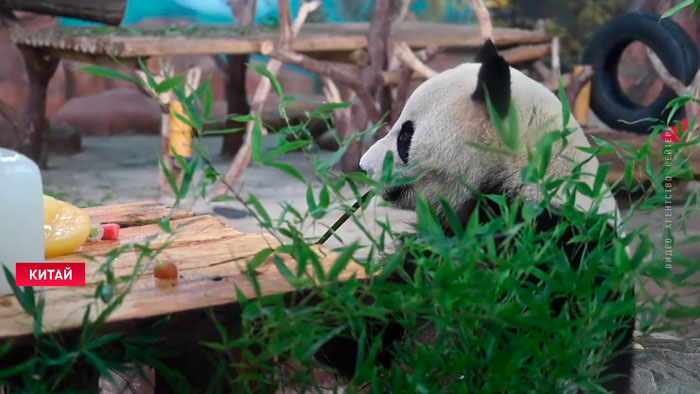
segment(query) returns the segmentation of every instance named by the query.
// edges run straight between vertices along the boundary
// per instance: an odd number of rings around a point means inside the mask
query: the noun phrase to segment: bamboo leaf
[[[135,84],[141,86],[142,84],[140,80],[127,74],[123,73],[104,67],[91,65],[81,68],[81,71],[92,75],[113,79],[117,79],[127,81]]]
[[[157,84],[154,89],[157,94],[160,94],[172,90],[176,86],[182,83],[184,79],[183,75],[179,75],[171,78],[168,78]]]
[[[270,167],[276,168],[288,174],[301,181],[301,182],[305,182],[303,175],[292,165],[284,163],[278,162],[267,162],[263,165]]]
[[[692,5],[694,0],[685,0],[662,14],[661,19],[665,19],[670,17],[672,16],[684,8],[685,8]],[[694,10],[696,10],[698,6],[697,3],[694,7]]]

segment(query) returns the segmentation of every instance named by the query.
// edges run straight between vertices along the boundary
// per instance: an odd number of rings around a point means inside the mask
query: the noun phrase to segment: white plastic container
[[[31,160],[25,156],[10,150],[0,148],[0,295],[6,295],[12,292],[1,266],[5,264],[15,276],[15,263],[20,262],[44,262],[44,222],[43,191],[40,172],[38,166]]]

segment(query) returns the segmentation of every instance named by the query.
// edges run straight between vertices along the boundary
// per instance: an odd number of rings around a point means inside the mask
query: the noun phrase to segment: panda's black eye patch
[[[414,132],[414,126],[412,121],[407,121],[402,124],[397,140],[397,150],[400,157],[404,164],[408,163],[409,152],[411,144],[412,137]]]

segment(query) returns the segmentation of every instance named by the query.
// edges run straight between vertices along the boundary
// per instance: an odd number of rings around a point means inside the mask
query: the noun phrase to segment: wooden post
[[[47,150],[45,145],[44,136],[48,133],[50,126],[45,116],[47,87],[50,80],[57,68],[60,59],[52,57],[37,49],[19,46],[25,65],[28,77],[29,90],[25,110],[21,120],[19,151],[34,160],[41,168],[45,168],[47,163]]]
[[[223,70],[227,76],[226,94],[227,106],[227,114],[232,114],[241,115],[250,113],[250,106],[247,99],[246,82],[246,72],[249,55],[228,55],[226,64],[224,65]],[[229,0],[235,22],[236,27],[244,30],[254,26],[257,4],[257,0]],[[240,132],[225,135],[222,147],[222,154],[233,156],[237,153],[243,144],[244,140],[244,131],[247,124],[236,122],[231,119],[226,119],[226,128],[243,128]]]
[[[380,104],[381,115],[386,115],[391,109],[390,101],[391,101],[389,88],[382,83],[381,73],[386,70],[388,62],[388,40],[391,30],[393,14],[396,4],[396,0],[376,0],[368,34],[368,52],[371,64],[362,71],[363,80],[374,97],[376,101]],[[362,152],[361,145],[359,149],[348,149],[346,156],[354,155],[357,157],[347,158],[343,161],[350,163],[354,160],[358,162],[354,167],[359,166],[359,162]],[[383,137],[388,133],[389,129],[386,125],[376,132],[376,140]]]
[[[18,11],[24,11],[55,16],[71,17],[88,21],[99,22],[111,25],[118,26],[121,22],[124,16],[126,10],[127,0],[96,0],[92,1],[76,0],[0,0],[0,9],[6,9]]]
[[[359,161],[363,153],[363,145],[361,140],[353,143],[347,149],[346,154],[342,157],[340,162],[342,171],[346,173],[349,173],[360,170]],[[364,131],[366,129],[368,122],[367,114],[364,107],[358,103],[355,103],[350,109],[351,116],[347,123],[348,123],[349,130],[348,138],[352,133]],[[343,139],[345,139],[346,135],[343,135]]]
[[[249,55],[229,55],[227,58],[227,81],[226,90],[227,114],[243,115],[250,113],[250,106],[247,99],[246,82],[246,64],[249,59]],[[234,156],[243,144],[244,131],[224,135],[222,148],[222,154]],[[226,128],[241,128],[245,129],[246,125],[235,121],[230,118],[226,120]]]
[[[587,126],[589,122],[590,101],[592,85],[590,79],[579,86],[579,92],[573,92],[573,111],[575,117],[581,126]],[[580,76],[585,70],[584,66],[576,65],[573,72],[573,77]]]

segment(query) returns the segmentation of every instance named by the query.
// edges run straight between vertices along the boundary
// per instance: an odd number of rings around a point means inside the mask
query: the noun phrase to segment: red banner
[[[55,263],[42,262],[38,263],[16,263],[16,286],[85,286],[86,273],[85,272],[85,263],[69,263],[59,262]]]

